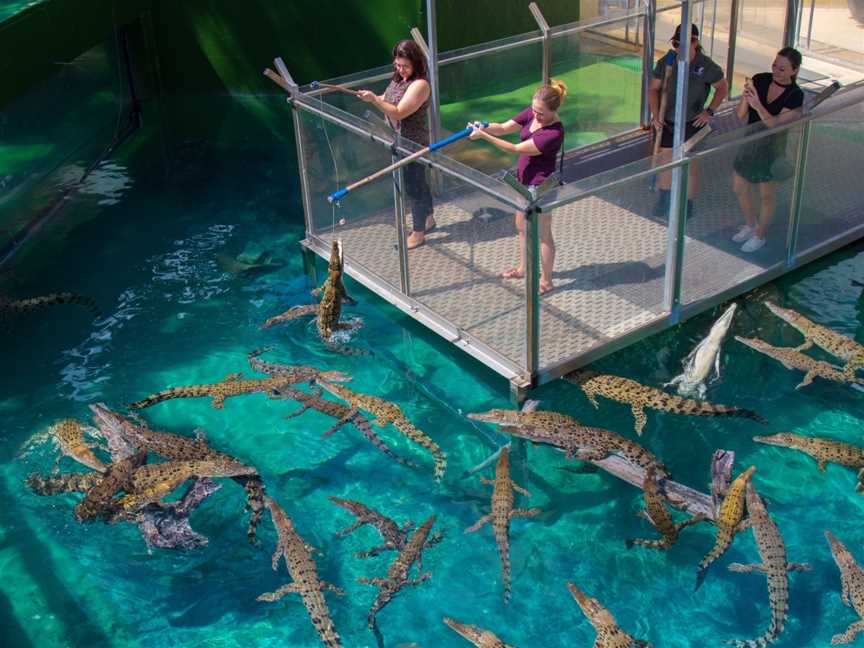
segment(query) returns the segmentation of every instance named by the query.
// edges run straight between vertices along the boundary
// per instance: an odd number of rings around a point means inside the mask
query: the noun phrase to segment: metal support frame
[[[400,288],[405,295],[410,296],[410,279],[405,231],[404,190],[405,186],[404,179],[403,166],[393,170],[393,179],[395,222],[397,237],[397,247],[399,260],[400,278]],[[399,157],[394,154],[392,159],[394,163],[398,161]]]
[[[426,0],[427,16],[427,33],[428,39],[427,43],[428,55],[428,79],[431,90],[431,101],[429,106],[431,142],[440,140],[441,127],[440,112],[440,97],[437,34],[437,21],[436,0]]]
[[[798,149],[798,155],[795,168],[786,245],[786,264],[789,268],[795,264],[797,250],[800,219],[802,209],[804,184],[806,177],[807,159],[812,123],[811,121],[806,121],[802,128]]]
[[[725,76],[731,90],[734,71],[734,67],[736,47],[736,40],[739,21],[739,8],[740,0],[731,0],[730,9],[729,39],[728,46],[727,60]],[[682,6],[682,15],[683,13],[683,4]]]
[[[786,5],[786,13],[784,22],[783,43],[783,47],[794,47],[798,40],[798,30],[800,22],[799,14],[802,10],[802,0],[787,0]]]
[[[649,127],[651,118],[648,100],[648,92],[653,76],[656,34],[655,29],[657,4],[656,0],[647,0],[646,11],[644,18],[644,41],[642,66],[643,70],[640,112],[640,124],[645,128]]]
[[[531,2],[528,7],[542,34],[543,39],[542,44],[542,84],[548,85],[551,78],[551,43],[550,28],[548,23],[542,13],[536,2]]]
[[[540,208],[533,204],[524,213],[525,251],[526,325],[526,356],[525,363],[532,386],[539,369],[540,319],[539,287],[540,283],[540,259],[539,220]]]

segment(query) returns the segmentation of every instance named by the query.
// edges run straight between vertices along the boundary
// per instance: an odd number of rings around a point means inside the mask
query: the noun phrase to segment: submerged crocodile
[[[111,463],[104,474],[102,479],[88,490],[84,498],[75,507],[74,512],[76,519],[80,522],[86,522],[94,520],[99,517],[110,518],[117,510],[117,502],[113,499],[115,494],[120,490],[125,490],[128,486],[134,471],[145,463],[147,451],[140,451],[124,459]]]
[[[795,369],[805,372],[805,376],[795,389],[800,389],[812,383],[813,379],[818,376],[824,379],[836,382],[860,385],[864,385],[864,379],[859,378],[854,374],[827,362],[815,359],[791,347],[775,347],[760,339],[735,336],[736,340],[749,347],[780,362],[783,366],[790,370]]]
[[[490,631],[482,629],[476,626],[459,622],[449,617],[444,617],[443,622],[465,639],[479,648],[514,648],[506,644]]]
[[[565,379],[580,386],[588,399],[595,408],[599,408],[596,396],[601,396],[630,405],[635,421],[635,430],[640,436],[647,420],[644,408],[650,408],[655,410],[692,416],[733,417],[749,418],[763,424],[767,424],[766,420],[754,411],[671,395],[658,389],[646,386],[627,378],[590,371],[576,370],[564,376]]]
[[[39,495],[46,496],[74,492],[87,492],[102,481],[103,475],[97,472],[79,473],[75,472],[52,476],[47,476],[37,473],[33,473],[28,476],[25,483],[34,492]]]
[[[273,398],[272,392],[277,388],[296,382],[292,379],[281,376],[272,377],[264,379],[244,379],[242,373],[235,373],[227,375],[222,381],[217,383],[192,385],[170,388],[151,395],[141,400],[130,404],[130,409],[143,409],[164,401],[177,398],[187,398],[210,397],[212,407],[216,409],[222,409],[226,398],[241,395],[262,392]]]
[[[841,584],[841,600],[847,606],[851,606],[859,617],[859,620],[851,624],[844,633],[835,635],[831,640],[832,645],[850,643],[858,633],[864,631],[864,570],[858,565],[846,546],[829,531],[825,531],[825,536],[829,543],[832,555],[840,572]]]
[[[799,352],[810,348],[814,344],[830,354],[845,361],[844,372],[852,374],[859,368],[864,366],[864,346],[828,328],[813,322],[796,311],[780,307],[770,301],[765,300],[765,305],[773,314],[782,319],[799,331],[805,338],[805,342],[795,348]]]
[[[111,410],[102,403],[90,405],[96,424],[106,438],[113,453],[118,452],[120,457],[141,448],[175,461],[209,460],[229,462],[238,462],[233,456],[212,449],[201,434],[195,439],[165,432],[154,431],[143,425],[136,425],[121,415]],[[255,543],[257,526],[263,514],[265,491],[263,482],[257,474],[233,477],[232,480],[243,486],[246,496],[246,508],[250,512],[247,534],[250,543]]]
[[[416,463],[401,457],[391,450],[381,438],[372,430],[370,422],[356,409],[337,402],[321,398],[322,391],[320,388],[311,394],[291,387],[285,386],[274,391],[280,397],[289,398],[301,403],[301,407],[284,418],[288,419],[293,418],[302,414],[309,409],[314,409],[326,415],[336,418],[337,422],[322,435],[321,439],[326,439],[347,424],[353,424],[363,435],[366,439],[382,452],[401,464],[414,468],[418,467]]]
[[[656,475],[656,467],[652,465],[647,468],[643,488],[646,507],[642,513],[663,537],[659,540],[629,539],[625,543],[628,549],[635,545],[643,546],[654,549],[665,550],[669,548],[677,542],[680,531],[688,526],[699,523],[706,519],[704,515],[696,515],[691,518],[676,524],[665,505],[666,498],[662,494]]]
[[[818,437],[810,437],[788,432],[784,432],[769,436],[759,436],[753,437],[754,441],[770,445],[795,449],[809,455],[816,460],[820,471],[824,471],[828,463],[834,463],[858,470],[858,483],[855,490],[864,491],[864,448],[844,442]]]
[[[92,298],[69,292],[59,292],[35,297],[16,300],[9,300],[0,298],[0,312],[6,311],[17,314],[27,312],[54,305],[73,304],[82,306],[92,314],[95,320],[103,316],[97,304]]]
[[[720,352],[722,342],[731,325],[737,306],[733,303],[712,326],[709,333],[691,352],[684,360],[684,372],[676,377],[665,386],[677,386],[678,393],[684,396],[697,395],[700,399],[704,397],[706,390],[706,382],[713,367],[715,379],[720,377]]]
[[[292,521],[284,510],[268,496],[265,500],[278,535],[278,543],[272,558],[272,567],[276,571],[280,558],[283,558],[292,581],[273,592],[260,595],[256,600],[271,602],[281,599],[285,594],[292,593],[299,594],[317,632],[323,644],[328,648],[341,648],[341,639],[334,625],[322,590],[326,589],[344,595],[342,590],[334,585],[323,581],[318,576],[316,563],[312,557],[312,549],[297,532]]]
[[[417,586],[432,576],[430,572],[422,573],[422,551],[426,547],[431,529],[437,517],[433,514],[418,528],[413,532],[410,538],[389,568],[385,578],[359,578],[358,582],[362,584],[369,584],[379,588],[378,594],[369,611],[367,618],[369,629],[376,629],[376,616],[405,585]],[[421,572],[419,578],[409,579],[410,570],[416,561]]]
[[[355,392],[342,385],[338,385],[318,380],[318,384],[331,394],[347,402],[353,410],[364,410],[376,417],[369,423],[382,427],[390,423],[406,437],[427,450],[432,454],[434,462],[434,478],[439,483],[443,477],[446,467],[446,455],[437,444],[422,431],[413,425],[404,414],[399,406],[382,398]]]
[[[572,582],[568,582],[567,586],[583,613],[594,627],[597,635],[592,648],[644,648],[652,645],[647,641],[635,639],[624,631],[618,624],[613,615],[595,599],[587,596]]]
[[[289,380],[288,384],[309,382],[319,378],[332,382],[348,382],[352,377],[340,371],[323,371],[311,366],[303,365],[292,365],[267,362],[260,359],[261,355],[272,350],[273,346],[254,350],[247,355],[247,360],[252,370],[260,373],[264,373],[274,377],[281,377]]]
[[[324,341],[329,341],[335,331],[356,328],[358,323],[341,322],[341,311],[343,302],[353,305],[357,302],[349,296],[344,286],[343,277],[344,260],[341,241],[333,240],[331,247],[331,252],[328,268],[328,277],[320,287],[312,291],[313,295],[322,295],[320,303],[293,307],[284,312],[265,321],[261,328],[268,328],[277,324],[307,315],[316,315],[316,322],[319,334]]]
[[[756,466],[750,466],[733,480],[715,516],[715,521],[717,528],[717,534],[715,544],[711,551],[700,562],[697,570],[696,591],[701,587],[710,565],[726,551],[731,544],[735,534],[747,526],[744,522],[744,501],[746,484],[756,470]]]
[[[664,477],[668,476],[668,472],[657,457],[637,443],[609,430],[585,426],[569,416],[554,411],[493,409],[482,413],[468,413],[468,418],[502,426],[499,431],[535,442],[549,444],[567,451],[567,459],[575,458],[588,461],[602,460],[612,454],[617,454],[633,464],[648,469],[651,465],[656,466],[658,475]]]
[[[502,574],[505,606],[509,601],[511,589],[510,580],[509,531],[510,521],[517,517],[533,517],[541,512],[539,508],[527,509],[514,509],[514,490],[526,496],[531,496],[527,490],[513,482],[510,476],[509,449],[505,447],[501,449],[495,470],[495,477],[494,481],[481,477],[481,481],[485,484],[494,486],[491,501],[491,513],[482,517],[473,525],[465,530],[465,534],[475,532],[487,523],[492,525],[502,565]]]
[[[757,571],[766,573],[771,613],[771,620],[768,628],[764,634],[755,640],[734,640],[724,642],[742,648],[763,648],[777,639],[783,631],[789,605],[788,574],[789,570],[808,571],[810,566],[788,563],[784,541],[775,523],[768,513],[764,503],[756,491],[752,481],[748,481],[746,487],[746,500],[749,524],[754,536],[762,563],[753,565],[734,564],[729,566],[730,571],[742,573]]]

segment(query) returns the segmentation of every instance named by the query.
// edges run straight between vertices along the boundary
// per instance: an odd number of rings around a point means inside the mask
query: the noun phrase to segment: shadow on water
[[[31,648],[32,644],[23,628],[18,622],[11,604],[8,598],[0,591],[0,627],[4,636],[3,645],[9,648]]]
[[[100,646],[111,646],[112,642],[108,635],[88,617],[87,612],[76,600],[63,582],[56,576],[56,565],[49,559],[50,551],[38,538],[33,529],[27,524],[25,515],[15,506],[16,498],[6,489],[5,485],[0,484],[0,498],[5,503],[0,509],[0,526],[8,530],[7,537],[8,544],[26,549],[18,553],[34,583],[38,584],[51,612],[59,619],[65,620],[68,645],[95,647]],[[8,625],[4,624],[4,634],[9,632]],[[10,645],[4,640],[2,645]],[[74,620],[74,624],[67,621]]]

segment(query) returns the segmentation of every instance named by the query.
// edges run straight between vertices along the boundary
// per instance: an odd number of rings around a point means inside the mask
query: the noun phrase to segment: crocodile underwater
[[[635,639],[624,631],[618,624],[613,615],[594,598],[588,597],[572,582],[568,582],[567,586],[582,611],[594,627],[597,635],[592,648],[644,648],[652,645],[647,641]]]
[[[265,501],[278,534],[278,543],[272,558],[272,567],[276,571],[280,559],[284,558],[287,569],[292,579],[291,583],[282,586],[275,591],[258,596],[256,600],[271,602],[281,599],[285,594],[292,593],[299,594],[322,643],[328,648],[341,648],[341,639],[334,625],[323,592],[324,588],[342,595],[341,589],[320,579],[317,572],[317,567],[312,555],[312,549],[297,532],[292,521],[284,510],[268,496]]]
[[[755,640],[734,640],[724,642],[740,648],[763,648],[777,639],[783,631],[789,606],[788,570],[808,571],[810,566],[788,563],[784,541],[775,523],[768,513],[764,503],[756,491],[751,480],[746,483],[746,500],[749,524],[754,536],[762,563],[754,565],[746,565],[734,564],[729,566],[730,571],[741,573],[754,572],[766,572],[771,620],[768,628],[764,634]]]
[[[691,525],[699,523],[706,519],[704,515],[698,515],[676,524],[665,505],[666,498],[662,494],[656,475],[656,469],[655,465],[650,465],[646,471],[643,488],[646,507],[643,514],[662,536],[660,540],[628,539],[626,545],[628,549],[635,545],[662,550],[668,549],[676,543],[681,530]]]
[[[478,648],[514,648],[506,644],[490,631],[482,629],[476,626],[459,622],[449,617],[444,617],[442,621],[461,636]]]
[[[858,378],[853,372],[849,372],[827,362],[815,359],[791,347],[775,347],[757,338],[747,338],[735,336],[736,340],[753,349],[776,360],[788,369],[795,369],[805,372],[805,376],[795,389],[800,389],[812,383],[813,379],[818,376],[824,379],[836,382],[860,385],[864,385],[864,379]]]
[[[736,533],[737,533],[748,525],[743,523],[744,517],[745,489],[748,481],[756,470],[756,466],[750,466],[733,480],[715,516],[715,521],[717,528],[717,534],[715,544],[709,553],[700,562],[697,570],[696,591],[700,588],[711,564],[729,548]]]
[[[505,606],[509,601],[511,590],[510,580],[511,570],[509,550],[509,531],[510,523],[513,518],[522,517],[528,518],[535,516],[541,512],[539,508],[527,509],[520,509],[514,508],[514,489],[529,498],[530,494],[527,490],[513,482],[510,476],[509,449],[505,447],[501,449],[495,470],[495,481],[480,477],[481,481],[485,484],[493,486],[490,514],[483,516],[474,524],[465,530],[465,533],[473,533],[489,522],[492,526],[502,565],[503,593]]]
[[[351,380],[351,376],[339,371],[325,371],[306,365],[292,365],[268,362],[261,360],[260,356],[274,348],[266,347],[257,349],[247,354],[247,360],[252,370],[261,373],[267,374],[274,378],[279,377],[288,379],[288,384],[308,382],[318,379],[322,379],[332,382],[346,382]]]
[[[343,385],[338,385],[321,381],[317,381],[324,390],[348,403],[351,408],[368,412],[375,417],[370,423],[382,427],[390,423],[406,437],[427,450],[432,454],[434,462],[434,477],[437,482],[442,480],[446,467],[446,455],[436,443],[408,420],[398,405],[381,398],[352,391]]]
[[[630,405],[635,421],[635,430],[640,436],[647,420],[644,409],[649,408],[661,411],[693,416],[730,417],[741,417],[751,419],[763,424],[767,424],[766,420],[754,411],[671,395],[661,390],[646,386],[627,378],[590,371],[576,370],[564,376],[566,380],[578,385],[595,408],[599,408],[596,397],[601,396]]]
[[[841,599],[844,605],[852,607],[860,619],[851,624],[846,631],[833,637],[831,643],[833,645],[850,643],[858,633],[864,631],[864,571],[856,562],[854,558],[845,545],[830,532],[826,530],[825,536],[829,543],[832,556],[840,572],[841,586]]]
[[[784,432],[769,436],[759,436],[753,437],[754,441],[765,444],[794,449],[809,455],[816,460],[820,471],[824,471],[828,463],[834,463],[858,470],[858,483],[855,490],[864,491],[864,448],[851,444],[835,440],[817,437],[810,437],[788,432]]]
[[[82,306],[92,314],[95,320],[103,316],[97,304],[92,298],[68,292],[59,292],[35,297],[16,300],[9,300],[0,298],[0,312],[9,312],[16,314],[28,312],[55,305],[72,304]]]
[[[107,470],[100,481],[87,491],[85,497],[74,508],[75,517],[80,522],[86,522],[94,520],[99,517],[110,518],[117,510],[117,502],[113,498],[118,491],[128,488],[133,472],[146,461],[146,451],[141,451],[122,460],[109,464]]]
[[[210,397],[212,407],[216,409],[222,409],[226,398],[247,394],[262,392],[273,398],[272,393],[275,389],[292,383],[292,379],[280,376],[263,379],[244,379],[241,372],[228,375],[219,383],[191,385],[172,388],[153,394],[141,400],[130,404],[130,409],[142,409],[169,400],[177,398],[187,398]]]
[[[796,311],[780,307],[770,301],[765,300],[764,304],[773,314],[782,319],[795,328],[804,336],[805,341],[794,350],[803,351],[815,345],[832,355],[846,361],[843,371],[852,374],[859,368],[864,366],[864,346],[828,328],[811,321]]]

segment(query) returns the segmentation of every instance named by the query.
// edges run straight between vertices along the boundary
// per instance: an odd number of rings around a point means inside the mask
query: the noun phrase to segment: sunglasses
[[[676,39],[671,39],[671,43],[674,48],[678,48],[680,45],[680,40]],[[691,42],[696,42],[698,39],[694,37],[692,39],[691,37]]]

